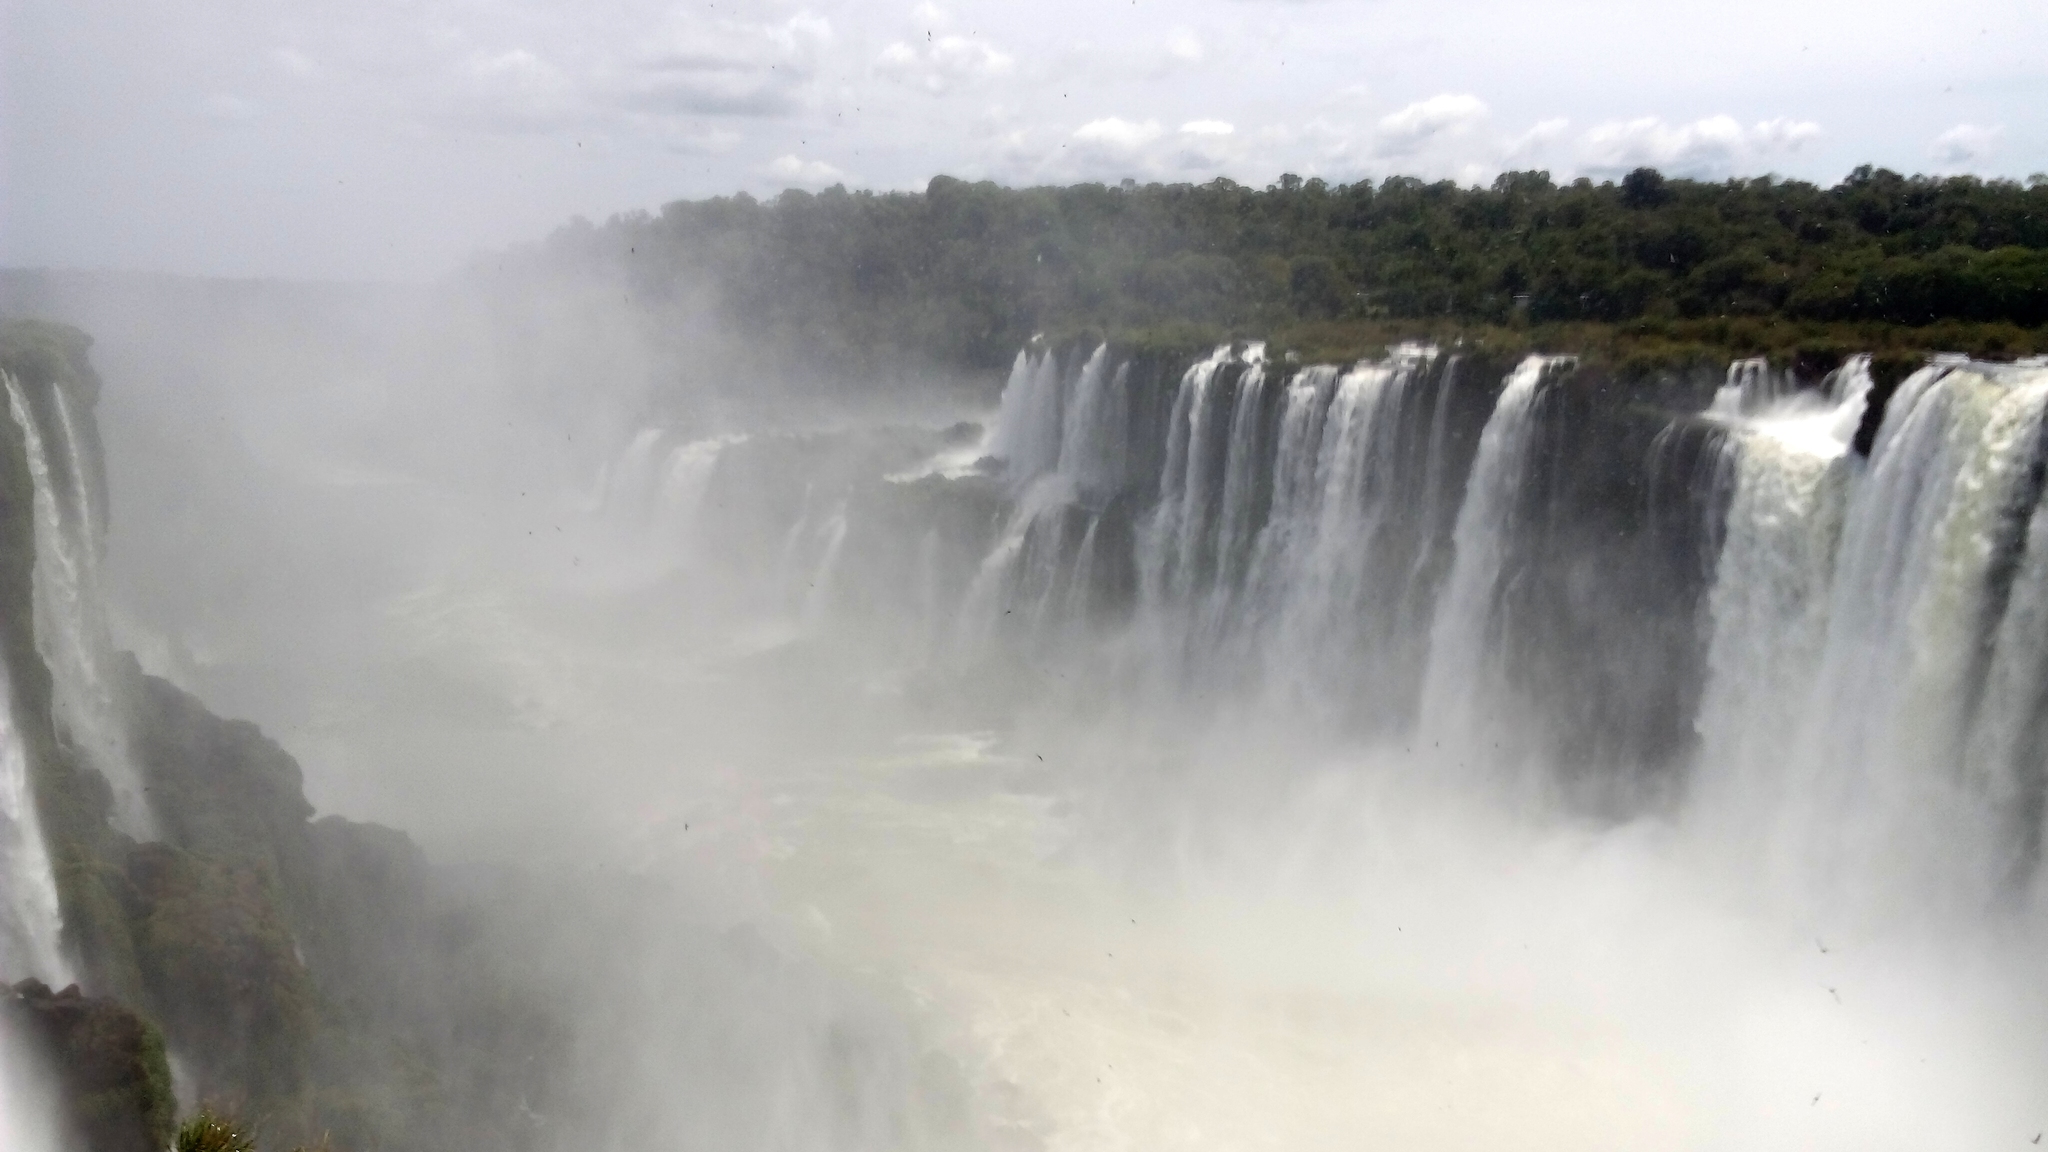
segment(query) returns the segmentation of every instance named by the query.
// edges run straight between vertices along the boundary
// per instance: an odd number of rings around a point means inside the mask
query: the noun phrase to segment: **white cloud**
[[[1178,173],[1199,178],[1224,172],[1245,155],[1247,146],[1235,138],[1236,127],[1228,122],[1215,119],[1203,119],[1183,123],[1162,158],[1164,166]]]
[[[1698,174],[1714,168],[1729,169],[1742,142],[1742,128],[1730,116],[1713,116],[1684,126],[1672,126],[1653,116],[1602,124],[1590,130],[1582,139],[1584,159],[1593,171],[1618,172],[1646,166],[1672,169],[1685,174]]]
[[[1158,120],[1135,122],[1115,117],[1108,117],[1086,123],[1074,131],[1073,138],[1088,144],[1123,151],[1135,150],[1159,137],[1163,132]]]
[[[1487,116],[1489,108],[1478,97],[1468,94],[1444,93],[1409,105],[1382,118],[1378,124],[1378,147],[1381,155],[1396,156],[1412,154],[1440,136],[1462,134]]]
[[[1522,134],[1508,141],[1503,150],[1503,158],[1510,163],[1526,160],[1560,140],[1569,128],[1569,120],[1564,118],[1553,118],[1541,121]]]
[[[1820,125],[1811,121],[1796,121],[1786,118],[1776,118],[1755,124],[1751,134],[1752,143],[1761,150],[1775,152],[1794,152],[1821,135]]]
[[[1014,176],[1026,176],[1040,166],[1045,159],[1043,148],[1037,145],[1030,130],[1019,128],[1001,134],[994,138],[992,152],[996,163],[1001,171]]]
[[[1586,171],[1609,175],[1648,165],[1678,175],[1700,177],[1722,175],[1798,151],[1821,133],[1817,123],[1777,119],[1761,122],[1747,129],[1729,115],[1715,115],[1682,125],[1671,125],[1656,116],[1610,122],[1591,129],[1581,139],[1581,153]]]
[[[1170,132],[1156,119],[1134,120],[1113,116],[1094,119],[1072,130],[1055,134],[1022,129],[1003,138],[995,152],[998,169],[1009,179],[1063,183],[1078,180],[1113,180],[1125,177],[1156,178],[1171,169],[1186,169],[1186,152],[1208,152],[1228,142],[1226,137],[1191,135]]]
[[[1178,60],[1188,63],[1200,63],[1206,58],[1207,52],[1206,47],[1198,36],[1190,30],[1184,28],[1176,30],[1168,36],[1166,43],[1168,54]]]
[[[1950,167],[1962,167],[1984,161],[1997,150],[2004,134],[2003,126],[1982,126],[1966,123],[1956,125],[1937,136],[1929,146],[1928,152],[1937,162]]]
[[[846,182],[852,178],[846,172],[826,162],[817,160],[804,160],[793,154],[786,154],[776,159],[766,166],[767,174],[796,187],[816,188]]]
[[[1007,74],[1014,68],[1014,58],[989,44],[969,37],[948,35],[928,40],[921,48],[905,42],[893,43],[883,50],[876,63],[877,71],[888,77],[937,95],[967,82]]]
[[[1371,149],[1361,148],[1358,128],[1346,120],[1318,115],[1298,124],[1267,124],[1254,133],[1256,147],[1244,154],[1247,160],[1256,158],[1255,179],[1265,180],[1282,171],[1334,180],[1348,179],[1362,174],[1366,167],[1365,156]]]

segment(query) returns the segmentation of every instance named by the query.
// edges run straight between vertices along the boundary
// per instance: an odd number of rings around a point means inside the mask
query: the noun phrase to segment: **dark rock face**
[[[163,679],[142,674],[132,657],[126,657],[135,753],[147,782],[151,804],[165,841],[188,851],[248,865],[293,889],[309,872],[306,825],[314,810],[304,798],[301,769],[288,753],[251,723],[224,719],[207,710],[199,700]]]
[[[1561,377],[1541,393],[1497,610],[1500,641],[1527,731],[1540,733],[1547,760],[1562,767],[1578,800],[1592,807],[1625,810],[1667,792],[1692,749],[1692,720],[1705,679],[1702,606],[1712,580],[1731,477],[1717,477],[1725,434],[1685,416],[1704,407],[1716,382],[1710,373],[1631,379],[1582,368]]]
[[[10,708],[23,741],[64,917],[63,945],[84,986],[58,995],[35,983],[0,988],[0,1027],[21,1033],[49,1070],[81,1152],[159,1152],[169,1144],[174,1115],[165,1048],[175,1053],[196,1097],[260,1121],[265,1150],[329,1142],[337,1148],[508,1152],[537,1144],[555,1070],[565,1066],[565,1031],[544,1000],[509,980],[483,919],[401,832],[330,818],[314,822],[297,762],[252,724],[217,717],[192,695],[124,660],[115,686],[162,843],[137,844],[111,826],[112,790],[59,736],[53,717],[53,683],[34,636],[35,492],[20,425],[0,412],[0,652],[13,687]],[[92,407],[99,390],[83,332],[37,321],[0,320],[0,363],[38,412],[60,390],[81,428],[79,467],[99,509],[107,506]]]
[[[330,1140],[336,1147],[401,1149],[522,1148],[535,1142],[532,1107],[547,1100],[564,1039],[550,1010],[505,983],[486,933],[409,838],[393,829],[330,817],[313,820],[296,760],[253,725],[216,716],[193,696],[131,664],[126,692],[134,710],[134,745],[166,842],[128,848],[123,893],[147,1002],[193,1077],[198,1096],[265,1119],[265,1148]]]
[[[314,1029],[313,992],[266,876],[254,866],[199,857],[159,843],[134,848],[128,865],[130,913],[147,999],[193,1069],[199,1096],[243,1108],[291,1097],[304,1082],[307,1043]]]
[[[57,1082],[71,1137],[84,1152],[161,1152],[170,1141],[176,1117],[162,1037],[145,1018],[112,1000],[84,997],[75,985],[56,993],[36,980],[15,984],[0,1000],[0,1025],[38,1054]]]

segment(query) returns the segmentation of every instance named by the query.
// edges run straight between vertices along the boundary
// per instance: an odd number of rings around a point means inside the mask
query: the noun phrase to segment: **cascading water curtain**
[[[1867,461],[1850,451],[1862,397],[1848,396],[1833,409],[1761,408],[1742,427],[1738,484],[1712,598],[1711,677],[1699,719],[1703,742],[1696,792],[1704,817],[1737,831],[1778,889],[1849,915],[1884,915],[1903,907],[1975,910],[2009,892],[2032,868],[2041,838],[2044,578],[2048,571],[2038,530],[2048,370],[1945,362],[1907,378],[1890,401]]]

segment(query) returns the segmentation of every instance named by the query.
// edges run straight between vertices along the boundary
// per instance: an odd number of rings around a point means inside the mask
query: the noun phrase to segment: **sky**
[[[1507,168],[1608,178],[1642,164],[1699,178],[1772,173],[1832,184],[1857,164],[2024,179],[2048,166],[2048,6],[2033,0],[1731,0],[1620,4],[1575,0],[1044,0],[1032,2],[798,0],[0,0],[0,265],[126,269],[246,277],[423,280],[481,254],[539,238],[577,215],[595,220],[684,198],[828,187],[919,190],[936,173],[1013,184],[1231,179],[1261,187],[1287,172],[1339,182],[1404,174],[1482,184]]]

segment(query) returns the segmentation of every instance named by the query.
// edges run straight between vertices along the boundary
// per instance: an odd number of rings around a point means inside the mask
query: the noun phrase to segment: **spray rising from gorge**
[[[1530,357],[1500,377],[1458,352],[1416,345],[1351,368],[1278,369],[1254,346],[1222,349],[1184,373],[1162,426],[1131,417],[1145,402],[1124,394],[1130,366],[1108,367],[1101,349],[1064,374],[1053,352],[1019,355],[993,445],[1012,481],[1065,492],[1066,500],[1025,499],[1010,534],[1033,542],[990,557],[1011,593],[999,611],[1030,610],[1033,633],[1055,607],[1089,602],[1049,590],[1115,586],[1119,566],[1137,572],[1125,598],[1141,676],[1205,677],[1264,707],[1296,708],[1407,743],[1451,744],[1503,771],[1533,757],[1551,774],[1607,773],[1603,794],[1668,769],[1684,775],[1678,820],[1728,820],[1727,834],[1759,838],[1738,852],[1770,863],[1773,887],[1818,885],[1840,900],[1921,898],[1924,910],[2033,902],[2040,836],[2042,650],[2036,642],[2045,369],[1948,359],[1875,391],[1866,356],[1808,382],[1739,360],[1702,413],[1667,420],[1626,479],[1629,508],[1560,500],[1558,448],[1574,435],[1626,437],[1625,414],[1591,430],[1569,428],[1574,390],[1590,383],[1570,358]],[[1639,692],[1685,703],[1660,730],[1629,723],[1600,732],[1545,675],[1576,655],[1547,650],[1546,630],[1569,625],[1590,596],[1605,600],[1615,632],[1698,620],[1677,661],[1627,670]],[[1560,541],[1611,517],[1663,556],[1671,574],[1565,555]],[[1569,562],[1579,587],[1556,587],[1544,567]],[[1106,436],[1125,444],[1119,452],[1087,447]],[[1109,431],[1082,427],[1107,410]],[[1575,751],[1608,748],[1593,765]]]
[[[98,855],[130,885],[140,1001],[159,1014],[183,1097],[283,1068],[244,1099],[318,1116],[322,1091],[384,1107],[392,1147],[470,1147],[352,1052],[408,1043],[509,1147],[1348,1147],[1364,1132],[1410,1146],[1997,1147],[2033,1135],[2048,1016],[2039,970],[2048,628],[2042,364],[1850,356],[1624,372],[1596,356],[1414,339],[1356,361],[1309,363],[1281,342],[1233,341],[1192,353],[1090,338],[1030,341],[997,384],[903,390],[825,413],[711,388],[655,403],[634,389],[646,337],[600,309],[607,326],[551,362],[526,325],[390,364],[314,365],[293,390],[253,351],[250,381],[198,389],[103,317],[111,385],[96,407],[45,380],[9,381],[24,496],[8,530],[34,542],[6,670],[17,682],[10,735],[4,974],[116,991],[65,867],[77,820],[44,837],[29,799],[48,745],[108,781]],[[245,927],[285,1003],[344,1005],[262,1034],[213,1031],[183,970],[150,969],[180,900],[237,889],[208,856],[257,843],[276,915]],[[398,834],[309,810],[401,823],[457,869],[433,871]],[[278,736],[275,746],[124,661],[124,645],[151,671]],[[271,803],[246,824],[203,819],[237,792]],[[588,347],[617,393],[591,400]],[[217,450],[221,426],[268,436]]]

